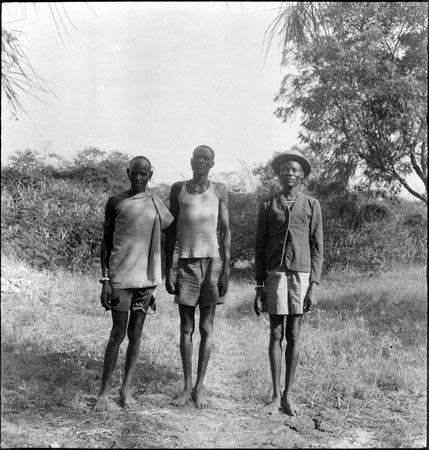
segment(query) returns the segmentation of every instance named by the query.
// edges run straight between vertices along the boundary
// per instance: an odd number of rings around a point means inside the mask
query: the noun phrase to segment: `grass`
[[[382,447],[417,447],[426,440],[427,332],[426,269],[415,267],[372,276],[350,273],[328,276],[323,279],[317,308],[311,316],[305,316],[302,331],[301,354],[295,384],[295,399],[315,414],[375,432]],[[100,383],[104,350],[111,325],[110,315],[99,305],[99,286],[96,275],[83,276],[61,271],[35,271],[16,259],[4,256],[2,260],[2,354],[2,416],[8,420],[23,412],[44,411],[47,415],[55,409],[68,408],[86,415],[94,403]],[[269,324],[266,316],[256,317],[252,309],[254,286],[244,277],[232,277],[226,304],[218,309],[215,321],[215,342],[206,381],[207,387],[213,394],[236,404],[256,408],[271,397],[271,383],[267,351],[269,335]],[[145,324],[142,348],[133,386],[133,395],[156,405],[159,393],[170,398],[180,391],[183,384],[179,348],[179,317],[172,299],[161,286],[156,295],[158,308],[156,315],[148,317]],[[43,445],[43,436],[38,439],[20,428],[20,437],[13,440],[13,447]],[[113,381],[114,391],[119,388],[126,345],[123,343]],[[87,437],[93,432],[108,439],[108,425],[103,431],[87,430]],[[115,446],[126,446],[130,441],[117,441]],[[194,342],[197,349],[199,338],[196,333]]]

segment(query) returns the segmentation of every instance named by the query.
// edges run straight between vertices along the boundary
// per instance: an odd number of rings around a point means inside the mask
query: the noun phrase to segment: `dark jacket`
[[[276,192],[261,202],[258,215],[255,250],[255,278],[258,284],[262,284],[266,276],[266,271],[280,267],[284,264],[290,270],[310,273],[309,281],[319,283],[321,275],[323,259],[323,238],[321,209],[319,201],[301,192],[297,196],[294,204],[290,212],[286,203],[285,198],[281,192]]]

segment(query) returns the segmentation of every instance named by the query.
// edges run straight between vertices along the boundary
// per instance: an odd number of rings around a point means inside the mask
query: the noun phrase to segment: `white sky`
[[[23,31],[21,42],[30,61],[39,74],[52,83],[58,99],[45,97],[46,104],[23,100],[31,118],[21,114],[18,121],[10,120],[6,102],[2,101],[2,162],[16,150],[34,149],[42,152],[46,149],[67,157],[86,146],[94,146],[104,150],[116,150],[133,155],[142,154],[148,156],[155,168],[154,181],[170,183],[191,175],[189,163],[192,151],[198,144],[207,144],[216,151],[214,173],[239,170],[241,161],[251,164],[267,161],[275,151],[286,150],[297,143],[298,123],[284,124],[273,115],[277,105],[273,100],[285,72],[281,70],[279,42],[274,42],[265,59],[264,34],[276,15],[279,2],[89,2],[90,9],[84,2],[65,3],[64,7],[76,31],[62,14],[69,36],[58,21],[61,30],[62,44],[47,3],[25,3],[3,4],[2,23],[11,29]],[[62,13],[62,3],[55,3]]]

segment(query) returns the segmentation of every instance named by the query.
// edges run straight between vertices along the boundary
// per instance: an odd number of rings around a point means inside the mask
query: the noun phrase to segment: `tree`
[[[13,118],[17,119],[18,113],[25,113],[25,109],[21,100],[22,95],[35,99],[40,99],[40,95],[45,93],[52,92],[48,84],[33,68],[19,42],[18,33],[2,28],[2,92],[5,96],[11,113]]]
[[[244,161],[240,161],[240,169],[236,172],[225,172],[213,175],[212,181],[220,182],[226,185],[229,193],[229,218],[232,238],[231,247],[231,266],[233,267],[239,262],[244,262],[248,263],[254,259],[254,246],[258,203],[254,193],[259,184],[259,180],[253,173],[252,167]]]
[[[17,120],[20,113],[28,114],[23,104],[23,98],[41,101],[45,95],[56,96],[51,87],[51,83],[44,78],[34,67],[27,56],[20,40],[20,32],[10,28],[11,24],[21,20],[25,20],[29,15],[31,5],[36,16],[41,5],[35,2],[14,3],[6,3],[2,5],[3,12],[2,16],[8,16],[10,21],[2,21],[2,47],[1,51],[2,75],[1,89],[13,118]],[[64,43],[63,37],[64,33],[70,36],[70,28],[77,30],[69,16],[63,2],[46,2],[42,6],[47,8],[60,40]],[[85,2],[88,8],[90,6]]]
[[[232,240],[231,245],[231,266],[233,267],[239,261],[252,261],[254,257],[255,236],[257,215],[259,205],[254,194],[251,193],[239,192],[232,190],[229,194],[229,216]]]
[[[332,179],[351,180],[358,175],[362,186],[398,193],[401,187],[427,204],[427,4],[417,2],[294,2],[283,8],[269,30],[269,44],[277,32],[283,37],[283,66],[293,60],[299,71],[285,76],[275,100],[281,104],[275,114],[285,123],[295,112],[300,111],[303,118],[300,139],[323,159],[325,176]],[[419,192],[409,184],[408,177],[414,173],[424,184],[424,193]]]

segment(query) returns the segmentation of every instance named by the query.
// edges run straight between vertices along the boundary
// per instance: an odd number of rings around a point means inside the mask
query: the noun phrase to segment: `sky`
[[[284,124],[273,114],[278,106],[274,99],[286,71],[281,66],[280,41],[273,42],[267,54],[264,44],[265,33],[278,11],[281,2],[67,2],[55,3],[61,19],[54,10],[55,22],[49,9],[54,3],[3,3],[2,24],[8,29],[20,31],[20,41],[34,69],[49,82],[57,97],[43,96],[44,103],[22,98],[29,116],[20,114],[17,120],[11,119],[6,103],[2,100],[2,161],[7,162],[8,157],[17,150],[34,149],[42,154],[53,152],[69,158],[85,147],[92,146],[107,151],[115,150],[132,155],[146,155],[154,166],[154,183],[174,182],[191,176],[190,160],[193,148],[202,143],[211,146],[215,152],[214,174],[240,170],[242,162],[251,165],[267,162],[275,152],[284,151],[299,143],[297,120]]]

